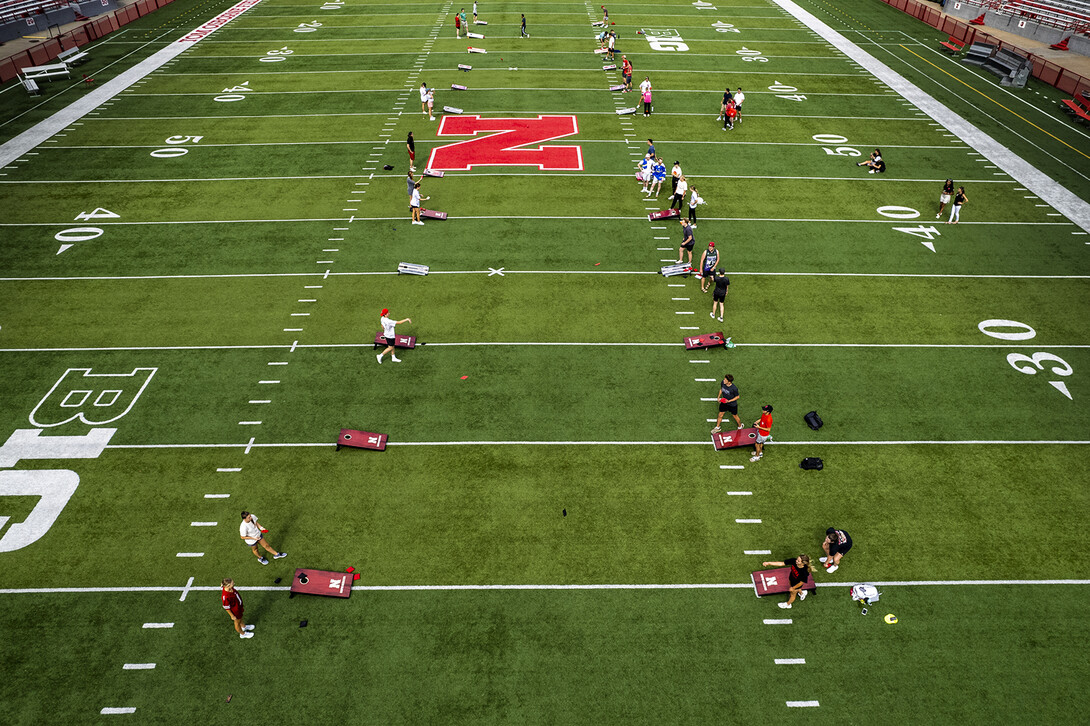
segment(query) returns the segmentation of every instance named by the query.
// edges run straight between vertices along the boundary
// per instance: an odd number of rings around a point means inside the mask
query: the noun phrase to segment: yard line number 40
[[[104,229],[97,227],[72,227],[61,231],[55,234],[54,239],[62,243],[56,254],[59,255],[75,245],[75,243],[92,240],[97,238],[104,234]],[[91,212],[82,212],[75,217],[75,221],[84,221],[108,218],[115,219],[121,216],[105,208],[97,208]]]
[[[1039,351],[1028,355],[1020,353],[1011,353],[1006,356],[1006,360],[1015,370],[1028,375],[1036,375],[1039,371],[1057,376],[1070,376],[1073,372],[1071,365],[1061,358],[1051,353]],[[986,335],[1000,340],[1013,341],[1030,340],[1036,336],[1036,331],[1030,326],[1022,322],[1000,319],[990,319],[978,323],[978,329]],[[1047,382],[1071,401],[1072,396],[1063,380],[1052,380]]]

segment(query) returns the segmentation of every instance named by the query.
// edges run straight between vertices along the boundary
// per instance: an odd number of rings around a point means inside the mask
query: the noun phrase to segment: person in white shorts
[[[434,90],[429,88],[427,98],[427,108],[429,116],[429,120],[434,121],[433,109],[434,101]]]
[[[420,89],[420,98],[422,106],[422,112],[425,117],[429,116],[428,102],[429,96],[429,90],[425,83],[422,83]]]
[[[389,309],[383,309],[381,313],[380,322],[383,329],[383,335],[386,341],[387,346],[382,352],[377,355],[378,363],[381,364],[383,356],[389,351],[391,355],[391,359],[395,362],[402,362],[394,355],[396,336],[395,328],[397,324],[413,322],[408,318],[396,321],[388,317]]]

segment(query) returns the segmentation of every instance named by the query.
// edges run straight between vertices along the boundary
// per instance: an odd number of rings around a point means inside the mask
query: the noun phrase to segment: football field
[[[30,99],[16,83],[0,96],[0,698],[0,723],[304,724],[1077,723],[1088,668],[1090,565],[1083,550],[1090,506],[1090,135],[1059,111],[1060,92],[1036,82],[1015,90],[939,51],[939,34],[876,0],[674,0],[606,6],[584,2],[544,0],[472,4],[436,2],[178,0],[88,47],[95,86],[57,81]],[[805,552],[817,561],[827,526],[849,531],[855,544],[834,574],[815,564],[816,593],[782,610],[783,596],[755,597],[750,572]],[[692,265],[714,248],[729,283],[721,322],[697,276],[660,274],[682,256],[683,224],[669,210],[675,163],[688,183],[680,220],[698,189]],[[774,424],[760,459],[752,446],[716,450],[711,440],[723,376],[733,375],[745,427],[771,405]],[[298,567],[352,573],[350,599],[289,594]],[[260,563],[238,536],[240,511],[253,511],[284,558]],[[222,578],[238,584],[255,637],[240,640],[220,602]],[[635,173],[650,144],[666,166],[661,192],[645,195]],[[408,135],[413,136],[421,205],[447,218],[410,221]],[[380,357],[380,316],[385,309],[414,347]],[[383,452],[336,446],[343,428],[389,436]],[[725,88],[746,98],[733,129],[717,118]],[[947,179],[965,191],[959,222],[938,199]],[[864,616],[848,589],[866,582],[883,593]],[[716,332],[731,344],[688,350],[686,340]],[[614,59],[597,51],[602,30],[616,32]],[[622,56],[633,64],[632,92],[622,92]],[[434,119],[421,106],[422,83],[434,93]],[[858,165],[880,149],[884,174]],[[427,266],[428,275],[398,274],[399,263]],[[646,114],[639,86],[647,78],[653,95]]]

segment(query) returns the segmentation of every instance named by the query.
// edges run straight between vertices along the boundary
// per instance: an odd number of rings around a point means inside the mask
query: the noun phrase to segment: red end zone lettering
[[[427,167],[433,170],[469,170],[476,166],[535,166],[541,170],[583,170],[581,146],[543,146],[542,142],[577,134],[578,128],[576,116],[548,116],[540,115],[536,118],[482,118],[478,116],[443,116],[437,134],[438,136],[475,135],[484,132],[494,132],[487,135],[432,149]],[[537,148],[519,148],[538,143]]]

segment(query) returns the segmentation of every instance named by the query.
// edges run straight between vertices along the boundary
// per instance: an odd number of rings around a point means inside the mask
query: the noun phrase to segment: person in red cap
[[[700,262],[701,276],[701,290],[704,294],[708,292],[710,279],[719,261],[719,255],[714,242],[709,242],[707,248],[702,254]]]
[[[383,334],[387,343],[387,347],[380,353],[376,357],[380,365],[383,357],[388,351],[391,355],[391,359],[395,362],[401,362],[394,353],[396,337],[395,326],[402,323],[412,323],[410,318],[395,321],[388,316],[389,310],[384,308],[381,312],[380,322],[383,329]]]

